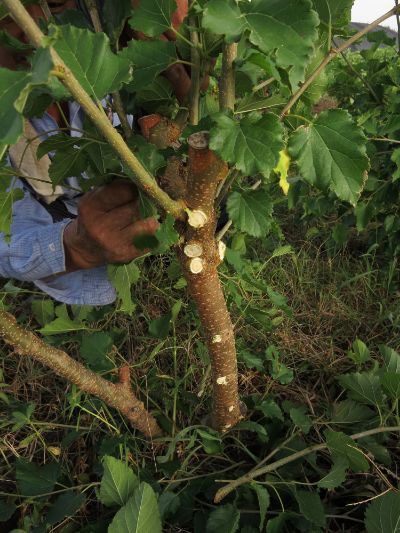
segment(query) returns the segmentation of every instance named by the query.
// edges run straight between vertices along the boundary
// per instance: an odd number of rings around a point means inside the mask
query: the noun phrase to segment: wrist
[[[73,272],[77,270],[94,268],[100,266],[105,263],[105,262],[99,253],[95,253],[89,243],[85,242],[79,234],[78,229],[78,222],[76,218],[70,222],[64,229],[63,240],[65,259],[65,272]]]

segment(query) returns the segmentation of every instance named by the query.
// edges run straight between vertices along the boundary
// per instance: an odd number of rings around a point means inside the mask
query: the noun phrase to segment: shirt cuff
[[[64,220],[64,221],[26,231],[12,237],[11,244],[8,250],[9,262],[9,271],[8,276],[27,281],[31,281],[43,279],[60,273],[65,272],[65,258],[63,242],[63,236],[65,227],[69,224],[70,220]]]
[[[45,263],[51,275],[62,273],[66,271],[65,256],[63,237],[65,229],[71,220],[64,221],[53,224],[51,227],[42,229],[41,232],[41,242],[40,242],[42,254],[42,259]]]

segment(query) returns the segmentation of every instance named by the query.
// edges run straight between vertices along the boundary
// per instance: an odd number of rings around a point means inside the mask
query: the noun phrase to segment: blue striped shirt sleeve
[[[63,232],[70,220],[66,219],[60,222],[54,223],[51,216],[41,204],[31,195],[29,191],[25,191],[24,198],[15,202],[13,206],[13,219],[11,229],[11,240],[8,244],[4,239],[4,235],[0,233],[0,277],[33,282],[42,290],[58,301],[70,304],[104,305],[115,301],[115,292],[107,277],[106,267],[101,267],[69,273],[65,273],[65,257],[63,243]],[[22,187],[21,183],[17,182],[16,186]]]

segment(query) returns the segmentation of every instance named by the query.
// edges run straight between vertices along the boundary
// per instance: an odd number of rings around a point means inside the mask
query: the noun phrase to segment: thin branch
[[[42,10],[44,15],[47,22],[52,18],[52,14],[49,8],[46,0],[39,0],[39,5]]]
[[[83,391],[96,396],[112,407],[118,409],[129,421],[133,426],[148,436],[158,436],[162,433],[156,421],[145,409],[143,403],[136,398],[129,384],[129,368],[124,367],[120,372],[120,383],[114,384],[106,380],[94,372],[88,369],[64,352],[47,344],[34,334],[18,325],[14,316],[4,311],[0,311],[0,336],[5,342],[13,347],[16,353],[22,356],[28,356],[48,367],[58,375],[77,385]]]
[[[229,110],[233,111],[235,106],[235,69],[234,65],[237,55],[237,51],[238,43],[224,43],[223,48],[221,75],[219,85],[219,103],[220,111]]]
[[[230,218],[225,224],[216,234],[215,239],[218,241],[222,240],[223,238],[230,228],[232,226],[233,222]]]
[[[252,92],[254,93],[264,88],[269,85],[274,81],[275,81],[275,77],[271,77],[261,82],[252,88]]]
[[[150,198],[165,211],[170,213],[177,219],[185,220],[186,216],[183,205],[179,202],[174,200],[160,188],[152,175],[147,171],[125,143],[122,137],[109,121],[105,120],[104,113],[94,103],[78,82],[73,74],[54,49],[50,47],[49,49],[55,66],[53,71],[75,99],[79,103],[86,114],[99,129],[121,159],[131,171],[138,186],[145,191]],[[42,46],[44,35],[22,4],[20,0],[3,0],[4,5],[8,8],[14,19],[30,40],[37,47]]]
[[[381,101],[372,87],[369,83],[362,75],[351,63],[344,52],[342,51],[341,50],[340,54],[352,73],[354,73],[357,77],[363,84],[368,90],[370,92],[374,99],[378,104],[382,102]],[[333,40],[335,47],[337,47],[337,43]]]
[[[132,129],[130,125],[126,114],[124,109],[122,100],[119,91],[112,92],[113,107],[115,110],[120,120],[122,129],[126,139],[130,138],[132,134]]]
[[[256,470],[260,468],[265,464],[280,451],[286,447],[293,439],[298,437],[300,432],[295,432],[292,434],[275,448],[263,459],[253,468],[252,467],[251,472]]]
[[[317,445],[311,446],[305,449],[278,460],[264,467],[256,469],[241,477],[228,483],[228,484],[217,491],[214,500],[215,503],[219,503],[229,494],[238,487],[246,483],[250,482],[254,479],[260,476],[276,470],[281,467],[308,455],[311,453],[323,450],[328,447],[326,443],[322,443]],[[349,436],[351,439],[356,440],[381,433],[390,432],[400,432],[400,426],[394,426],[392,427],[379,427],[355,434]]]
[[[216,193],[216,197],[215,204],[217,208],[224,199],[230,187],[233,183],[240,175],[240,171],[234,168],[232,168],[228,174],[225,180],[222,181],[219,185]]]
[[[230,218],[223,227],[217,233],[215,237],[217,241],[222,240],[222,239],[230,228],[232,226],[233,222]],[[252,190],[256,190],[262,184],[261,180],[256,181],[251,187]],[[236,178],[239,174],[239,173],[234,177]]]
[[[381,137],[372,137],[367,140],[383,142],[386,142],[396,144],[400,144],[400,140],[393,139],[389,138]]]
[[[400,13],[398,9],[396,13],[397,29],[398,29],[397,33],[398,49],[399,55],[400,53]],[[400,7],[399,6],[399,0],[395,0],[396,8]]]
[[[189,23],[192,28],[190,34],[190,39],[192,44],[191,51],[191,62],[193,65],[191,69],[191,82],[189,112],[189,121],[191,125],[197,125],[199,121],[200,90],[201,62],[199,47],[199,35],[197,29],[197,24],[196,17],[189,17]]]
[[[98,10],[96,1],[94,0],[85,0],[85,3],[95,30],[95,32],[102,32],[102,26]]]
[[[294,94],[282,112],[279,118],[283,119],[293,106],[318,77],[326,67],[337,55],[345,50],[366,34],[378,26],[387,19],[394,15],[399,14],[400,6],[396,6],[360,31],[339,46],[339,48],[332,48],[329,53],[303,84]]]
[[[49,180],[42,179],[28,175],[18,171],[18,169],[13,169],[13,176],[14,176],[31,181],[36,181],[40,183],[44,183],[49,184]],[[67,185],[63,185],[63,189],[64,188],[68,190],[74,191],[78,193],[82,193],[82,190],[72,186]]]

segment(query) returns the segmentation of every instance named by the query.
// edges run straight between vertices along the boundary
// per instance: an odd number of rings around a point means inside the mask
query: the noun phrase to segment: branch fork
[[[113,384],[87,368],[64,352],[47,344],[34,334],[19,326],[14,316],[4,311],[0,311],[0,337],[13,348],[15,352],[22,356],[27,356],[45,365],[61,377],[76,385],[83,391],[96,396],[110,406],[119,410],[133,426],[147,436],[152,437],[160,436],[162,432],[155,419],[146,410],[143,403],[133,393],[130,383],[130,371],[128,366],[122,367],[119,371],[119,383]]]

